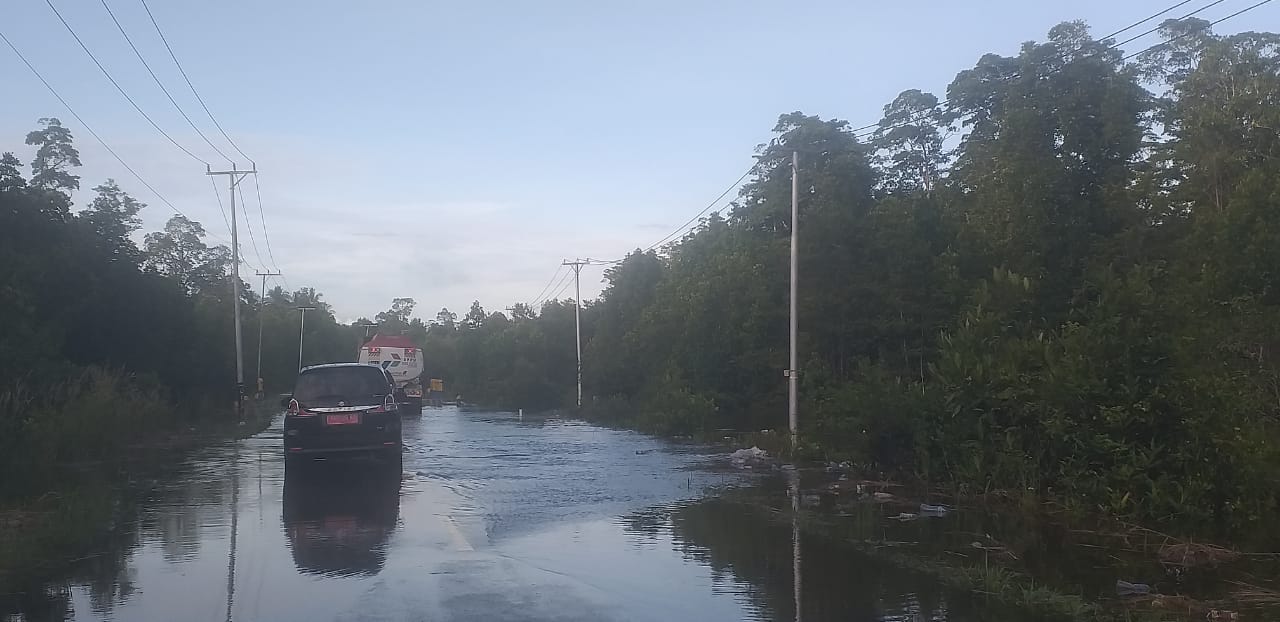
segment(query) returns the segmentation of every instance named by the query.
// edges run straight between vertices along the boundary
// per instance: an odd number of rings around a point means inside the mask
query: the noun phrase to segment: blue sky
[[[474,298],[491,310],[533,298],[565,257],[613,258],[658,240],[703,207],[746,169],[780,113],[797,110],[863,125],[878,120],[882,105],[906,88],[943,92],[953,76],[987,52],[1010,54],[1064,19],[1086,19],[1099,37],[1173,4],[1173,0],[924,2],[474,2],[262,0],[152,0],[148,2],[188,73],[225,129],[257,163],[272,248],[290,286],[316,286],[344,320],[376,313],[398,296],[414,296],[425,318],[444,305],[462,313]],[[0,28],[96,131],[167,198],[218,236],[229,237],[203,166],[169,144],[124,101],[67,33],[43,0],[8,0],[0,10]],[[84,190],[111,176],[147,204],[144,230],[160,228],[171,212],[107,154],[6,48],[0,46],[0,69],[10,86],[0,109],[0,148],[31,159],[22,138],[40,116],[58,116],[75,131],[85,164],[80,172]],[[137,103],[179,142],[216,166],[226,166],[181,118],[138,63],[98,0],[55,0],[54,4]],[[229,154],[172,65],[138,0],[106,0],[140,49],[193,120]],[[1280,5],[1274,3],[1220,25],[1219,32],[1276,28]],[[255,253],[243,227],[241,245],[253,265],[271,264],[249,185],[250,215],[260,250]],[[1254,2],[1229,0],[1200,14],[1213,20]],[[599,292],[599,267],[584,269],[584,297]],[[1198,0],[1168,15],[1179,16],[1209,2]],[[1134,50],[1157,41],[1152,38],[1127,46]]]

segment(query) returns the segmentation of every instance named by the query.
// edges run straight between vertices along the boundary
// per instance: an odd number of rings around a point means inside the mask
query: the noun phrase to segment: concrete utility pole
[[[305,322],[306,312],[310,310],[315,310],[316,306],[300,306],[296,308],[301,312],[301,318],[299,338],[298,368],[301,372],[303,360],[303,349],[304,343],[303,339],[305,328]]]
[[[256,272],[256,275],[262,277],[262,284],[258,322],[259,326],[257,362],[255,369],[256,377],[262,378],[261,362],[262,358],[263,332],[263,316],[262,311],[265,306],[265,286],[267,277],[274,276],[280,276],[281,272],[277,271],[275,272],[268,271],[264,272]]]
[[[571,262],[566,260],[561,264],[569,266],[574,270],[575,282],[575,323],[577,358],[577,405],[580,409],[582,405],[582,360],[581,337],[580,314],[581,305],[580,286],[580,273],[583,266],[589,264],[590,260],[583,261],[579,259]]]
[[[236,365],[237,393],[238,397],[236,407],[237,414],[241,413],[245,393],[244,385],[241,315],[240,310],[240,290],[238,232],[235,202],[236,188],[240,181],[251,174],[256,175],[256,163],[250,171],[237,170],[233,162],[231,171],[215,171],[208,169],[206,174],[210,176],[219,175],[225,175],[229,177],[232,244],[233,256],[233,301],[235,333]]]
[[[789,367],[786,373],[789,386],[789,431],[793,450],[797,440],[798,422],[798,367],[797,344],[798,325],[797,318],[798,264],[798,202],[799,196],[798,173],[798,151],[794,151],[791,163],[792,181],[792,200],[790,254],[790,344]]]

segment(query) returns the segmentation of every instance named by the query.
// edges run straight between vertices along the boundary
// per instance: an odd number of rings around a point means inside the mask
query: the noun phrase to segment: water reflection
[[[967,613],[958,615],[936,583],[876,562],[840,541],[807,532],[792,520],[792,500],[800,497],[789,495],[772,499],[712,498],[670,509],[669,524],[659,527],[652,516],[622,522],[636,534],[647,538],[664,528],[670,530],[676,545],[685,558],[709,566],[716,575],[735,577],[755,611],[753,619],[822,621],[829,620],[926,620],[939,621],[968,619]]]
[[[283,525],[294,562],[299,572],[329,576],[372,576],[380,572],[385,564],[388,540],[397,526],[400,496],[400,472],[374,463],[352,462],[324,462],[287,467],[283,495]]]

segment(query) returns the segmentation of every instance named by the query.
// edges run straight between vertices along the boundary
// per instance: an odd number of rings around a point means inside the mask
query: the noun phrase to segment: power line
[[[535,297],[529,300],[540,300],[543,294],[547,292],[551,285],[564,268],[564,265],[558,265],[556,270],[546,284]],[[530,305],[532,308],[532,303],[525,303]]]
[[[556,299],[560,293],[562,293],[567,286],[573,275],[572,271],[566,271],[560,282],[558,283],[548,291],[548,295],[539,299],[532,303],[531,307],[539,306],[550,300]],[[556,290],[556,294],[552,295],[549,293]]]
[[[1,31],[0,38],[49,91],[102,147],[125,169],[163,203],[175,213],[193,222],[199,222],[190,217],[180,210],[157,190],[119,155],[73,108],[14,45]],[[227,241],[211,233],[205,232],[211,237],[221,243]]]
[[[207,166],[210,164],[180,144],[157,124],[128,94],[97,59],[53,4],[51,0],[46,0],[46,3],[73,37],[82,49],[119,92],[148,123],[175,146],[192,158]]]
[[[256,164],[253,159],[245,153],[231,137],[214,115],[185,70],[168,41],[146,0],[139,0],[170,57],[192,93],[208,117],[226,141],[243,157],[252,163],[256,171]],[[255,191],[257,203],[264,240],[272,266],[280,272],[278,263],[274,256],[264,212],[258,176],[254,174]],[[201,132],[201,137],[209,142],[208,138]],[[217,151],[226,158],[224,153]]]
[[[1127,26],[1105,36],[1102,40],[1110,39],[1149,21],[1196,0],[1183,0],[1158,12],[1150,15]],[[879,128],[879,122],[876,122],[849,130],[855,135],[866,130]],[[944,104],[945,100],[929,109],[930,110]]]
[[[566,281],[563,287],[553,296],[548,299],[550,300],[559,300],[561,295],[567,290],[570,284],[569,279],[566,277]]]
[[[855,139],[864,139],[883,131],[895,129],[916,123],[924,119],[935,110],[948,105],[951,100],[944,99],[933,105],[900,122],[881,127],[879,123],[866,125],[851,131]],[[1186,4],[1185,0],[1104,38],[1109,38]],[[1124,41],[1106,46],[1098,52],[1113,49],[1160,30],[1161,26],[1157,26]],[[1169,43],[1189,35],[1191,33],[1183,33],[1167,41],[1154,45],[1122,58],[1121,61],[1129,59],[1142,53]],[[1182,21],[1218,4],[1226,0],[1215,0],[1215,1],[1179,17],[1174,21]],[[1213,22],[1209,25],[1216,24],[1258,7],[1272,0],[1264,0],[1259,3]],[[1051,69],[1047,74],[1052,74],[1062,69],[1063,65]],[[1095,53],[1083,58],[1090,58],[1098,54]]]
[[[645,249],[646,253],[653,250],[682,232],[687,227],[696,221],[715,206],[727,195],[741,184],[743,180],[755,170],[755,165],[754,165],[746,171],[731,185],[727,188],[714,200],[694,216],[671,233],[664,237]]]
[[[195,87],[177,58],[158,23],[147,4],[146,0],[140,0],[149,18],[174,63],[195,97],[218,130],[231,146],[242,156],[252,162],[252,158],[245,154],[231,138],[214,116]]]
[[[209,177],[213,189],[216,197],[220,215],[221,215],[228,233],[231,233],[231,224],[227,217],[226,211],[221,200],[220,195],[216,182],[213,177]]]
[[[238,184],[236,187],[240,197],[240,205],[241,211],[245,218],[248,231],[251,240],[251,244],[255,252],[255,255],[260,263],[266,265],[261,256],[258,249],[255,236],[251,224],[251,220],[248,215],[244,200],[243,193]]]
[[[221,200],[220,192],[212,176],[210,178],[219,207],[220,213],[229,232],[233,232],[233,228],[231,222],[227,220],[227,212]],[[263,270],[252,264],[245,258],[245,255],[239,247],[239,245],[233,242],[228,242],[228,246],[236,246],[235,251],[240,258],[239,263],[248,267],[257,272]],[[233,239],[236,237],[233,233]]]
[[[198,135],[220,156],[231,163],[231,159],[205,135],[176,101],[150,66],[118,20],[105,0],[100,1],[121,34],[149,74],[174,107]]]
[[[259,182],[258,181],[258,175],[253,176],[255,184],[255,193],[257,197],[257,205],[260,217],[264,239],[272,265],[279,271],[279,267],[275,259],[271,245],[262,205],[262,201]]]
[[[1255,4],[1213,21],[1208,24],[1209,28],[1213,26],[1269,3],[1273,0],[1262,0]],[[1124,57],[1122,60],[1127,60],[1141,54],[1169,44],[1192,34],[1191,32],[1186,32],[1168,40],[1131,54]]]

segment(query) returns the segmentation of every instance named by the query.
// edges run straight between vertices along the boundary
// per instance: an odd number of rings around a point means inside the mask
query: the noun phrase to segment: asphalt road
[[[758,482],[756,475],[728,467],[723,455],[574,421],[528,417],[508,413],[429,408],[405,421],[403,467],[393,470],[369,462],[341,461],[286,468],[282,458],[280,421],[258,436],[205,449],[169,473],[112,545],[56,590],[66,618],[75,620],[202,621],[447,620],[498,622],[509,620],[794,620],[795,541],[786,521],[747,520],[741,506],[716,502],[717,492]],[[947,619],[946,605],[907,582],[886,580],[884,571],[848,563],[846,556],[823,555],[824,545],[811,545],[809,572],[821,577],[804,594],[809,619],[874,620]]]

